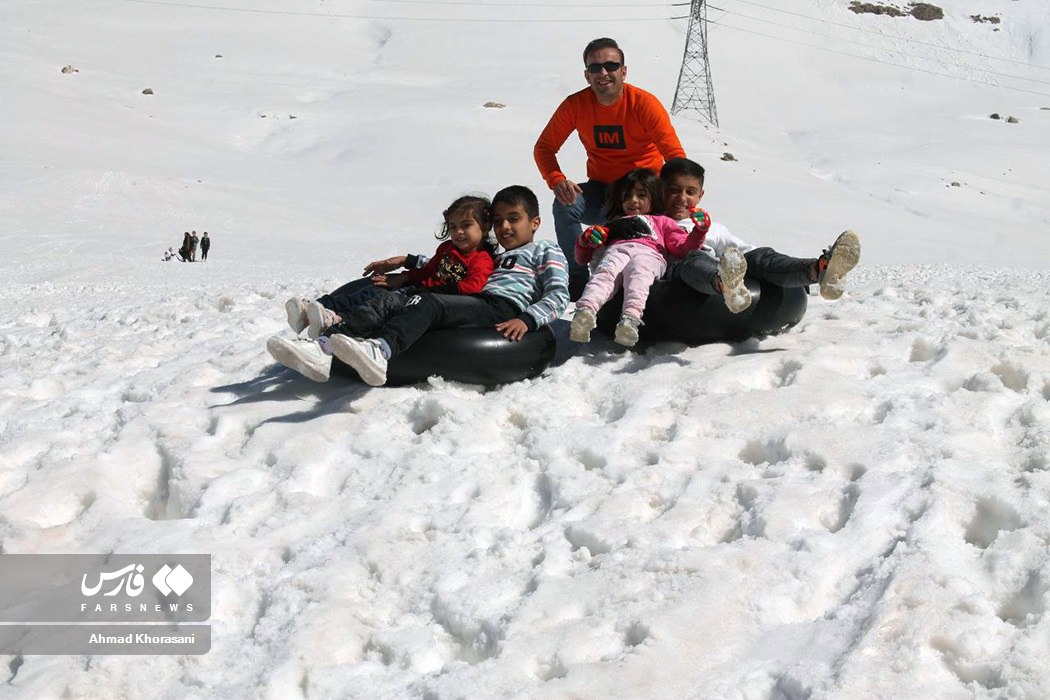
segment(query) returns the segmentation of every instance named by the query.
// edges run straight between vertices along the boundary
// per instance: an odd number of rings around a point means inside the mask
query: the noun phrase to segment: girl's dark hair
[[[494,237],[491,232],[492,222],[490,201],[485,197],[477,195],[464,195],[453,201],[443,213],[443,223],[441,229],[435,236],[438,240],[446,240],[451,236],[448,227],[448,219],[451,214],[465,210],[479,225],[485,234],[482,239],[481,246],[491,251],[495,249]]]
[[[663,183],[657,175],[648,169],[639,168],[629,172],[608,187],[606,206],[608,212],[607,217],[608,221],[624,216],[623,201],[627,193],[631,191],[637,185],[641,186],[648,194],[650,199],[650,214],[662,214],[665,210],[665,205]]]

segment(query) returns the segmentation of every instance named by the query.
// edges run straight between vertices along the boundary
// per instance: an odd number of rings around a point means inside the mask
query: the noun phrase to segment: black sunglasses
[[[599,74],[603,69],[608,73],[612,73],[618,70],[624,65],[619,62],[610,61],[602,63],[591,63],[586,66],[588,72],[592,74]]]

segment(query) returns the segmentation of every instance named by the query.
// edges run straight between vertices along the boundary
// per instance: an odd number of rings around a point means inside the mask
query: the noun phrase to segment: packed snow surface
[[[292,295],[315,296],[355,277],[370,259],[435,249],[441,210],[459,194],[524,183],[540,193],[547,239],[551,197],[532,161],[532,143],[562,97],[584,87],[579,51],[594,36],[615,36],[627,52],[628,79],[671,104],[686,38],[686,8],[654,3],[629,5],[451,4],[321,0],[234,2],[8,0],[0,6],[0,212],[0,553],[211,553],[213,648],[204,656],[6,656],[0,669],[2,697],[561,698],[1050,697],[1050,159],[1050,8],[1036,0],[952,2],[939,22],[851,13],[843,1],[726,2],[709,8],[708,40],[720,128],[684,112],[672,118],[688,153],[708,169],[704,207],[741,238],[800,256],[815,256],[845,227],[860,232],[865,250],[841,301],[811,296],[804,321],[784,335],[730,345],[664,345],[629,353],[605,339],[574,347],[558,322],[559,358],[540,378],[493,388],[434,379],[414,387],[373,389],[343,380],[317,385],[273,363],[265,338],[288,333],[282,302]],[[207,263],[161,262],[161,253],[189,230],[208,231],[214,244]],[[569,142],[561,165],[583,181],[583,151]]]

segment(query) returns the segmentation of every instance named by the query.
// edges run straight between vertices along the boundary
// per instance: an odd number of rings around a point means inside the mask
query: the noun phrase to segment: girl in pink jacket
[[[694,224],[692,231],[687,234],[675,220],[656,212],[662,211],[665,198],[661,180],[647,169],[635,169],[612,184],[608,191],[608,226],[594,226],[586,229],[577,239],[574,254],[576,261],[582,265],[590,263],[597,252],[601,257],[577,304],[570,330],[570,340],[577,342],[588,342],[596,321],[596,313],[616,292],[622,284],[624,292],[622,315],[613,337],[617,343],[629,347],[637,344],[639,328],[651,285],[665,273],[668,257],[683,258],[688,252],[702,248],[711,221],[705,211],[696,208],[691,214]]]

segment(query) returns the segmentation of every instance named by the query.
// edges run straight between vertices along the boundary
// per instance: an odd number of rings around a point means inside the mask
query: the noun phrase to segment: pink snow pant
[[[622,283],[624,293],[623,314],[641,319],[652,283],[664,274],[667,264],[663,256],[650,246],[640,243],[625,241],[608,247],[577,303],[579,308],[587,308],[596,313],[616,292]]]

